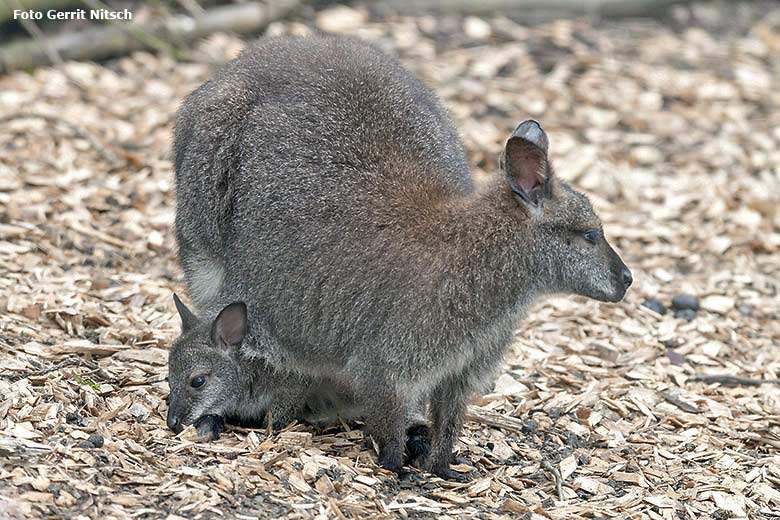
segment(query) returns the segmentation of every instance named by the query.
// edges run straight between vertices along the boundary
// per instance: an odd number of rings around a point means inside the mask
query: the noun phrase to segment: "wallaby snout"
[[[611,246],[609,248],[612,254],[611,271],[612,275],[614,290],[610,297],[606,298],[606,301],[614,303],[621,301],[624,297],[628,289],[633,284],[633,277],[631,272]]]
[[[622,277],[625,287],[626,291],[631,284],[632,284],[633,280],[632,274],[628,268],[624,266],[621,272],[621,277]]]
[[[563,278],[569,280],[563,283],[562,289],[605,302],[616,303],[622,300],[633,281],[632,273],[608,241],[602,236],[595,245],[589,244],[581,244],[570,252],[571,258],[560,264],[565,272]]]

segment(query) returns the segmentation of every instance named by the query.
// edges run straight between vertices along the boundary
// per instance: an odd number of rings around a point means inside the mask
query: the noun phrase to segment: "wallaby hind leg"
[[[406,417],[405,408],[402,400],[398,394],[387,386],[383,386],[386,390],[378,392],[374,382],[371,388],[357,394],[372,397],[365,402],[366,417],[365,422],[368,432],[379,445],[379,466],[399,474],[403,466],[403,459],[406,435]]]
[[[431,425],[433,434],[430,457],[427,466],[431,472],[445,479],[465,481],[469,478],[450,469],[454,444],[463,424],[467,404],[468,394],[462,383],[453,378],[449,378],[443,382],[435,389],[431,399]]]
[[[462,428],[469,400],[474,393],[487,391],[502,362],[502,346],[508,341],[502,336],[497,336],[494,342],[479,355],[472,359],[463,371],[444,380],[434,391],[431,397],[431,426],[433,433],[431,452],[428,468],[431,472],[444,478],[465,481],[469,477],[453,471],[449,467],[454,458],[453,453],[453,446]]]
[[[416,465],[420,467],[426,463],[430,455],[431,445],[431,432],[428,422],[428,402],[429,400],[427,396],[419,396],[418,398],[406,404],[406,421],[405,465]]]

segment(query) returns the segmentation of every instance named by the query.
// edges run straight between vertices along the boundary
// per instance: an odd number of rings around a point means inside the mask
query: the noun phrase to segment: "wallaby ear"
[[[507,142],[502,159],[502,165],[507,176],[507,180],[512,190],[525,201],[535,206],[539,205],[543,197],[547,192],[546,188],[551,174],[549,167],[547,154],[548,150],[548,139],[546,134],[539,123],[533,120],[526,120],[518,125]]]
[[[219,347],[226,349],[240,345],[244,338],[247,332],[247,306],[242,302],[236,302],[227,306],[221,311],[212,324],[211,333],[212,341]]]
[[[174,302],[182,322],[182,332],[186,332],[190,330],[197,325],[198,321],[197,317],[193,314],[185,304],[184,304],[174,292],[173,296]]]

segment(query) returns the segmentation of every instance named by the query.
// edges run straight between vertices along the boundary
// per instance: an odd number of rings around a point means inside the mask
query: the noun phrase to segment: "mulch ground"
[[[604,518],[669,519],[780,519],[780,7],[771,3],[681,7],[662,21],[556,21],[526,26],[505,18],[374,18],[365,9],[332,8],[300,21],[273,24],[268,33],[304,33],[316,27],[363,36],[396,53],[444,98],[460,129],[477,177],[495,174],[501,144],[518,120],[537,117],[548,131],[557,173],[588,192],[636,281],[624,302],[607,305],[571,296],[542,301],[521,325],[494,392],[476,399],[458,448],[475,480],[457,485],[415,471],[401,480],[377,468],[374,448],[359,428],[319,430],[296,424],[281,432],[233,428],[214,443],[197,442],[189,429],[176,438],[166,427],[166,349],[179,327],[170,293],[184,292],[171,231],[174,197],[170,152],[173,115],[181,99],[244,45],[239,39],[217,34],[198,45],[194,64],[142,53],[104,64],[75,63],[0,77],[0,511],[1,518],[500,518],[555,519]],[[695,295],[699,309],[671,309],[673,296]]]

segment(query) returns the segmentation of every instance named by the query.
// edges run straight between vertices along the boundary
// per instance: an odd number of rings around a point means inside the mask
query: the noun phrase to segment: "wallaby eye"
[[[190,382],[191,387],[195,388],[199,388],[203,386],[206,382],[206,377],[202,375],[198,375],[198,376],[193,377]]]
[[[600,230],[596,229],[593,229],[582,232],[582,237],[590,243],[595,244],[599,239],[601,234]]]

